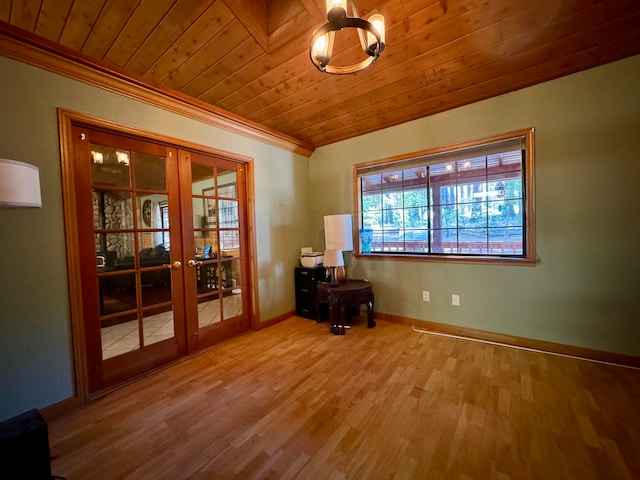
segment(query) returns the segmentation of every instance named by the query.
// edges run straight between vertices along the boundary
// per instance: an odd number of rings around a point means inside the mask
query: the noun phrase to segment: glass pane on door
[[[102,344],[102,356],[104,360],[172,338],[175,334],[173,311],[170,247],[166,161],[165,157],[99,145],[91,145],[93,163],[92,168],[94,227],[97,272],[99,287],[100,321]]]
[[[223,318],[233,318],[243,314],[242,292],[241,261],[238,257],[228,261],[224,279],[225,289],[225,293],[222,304],[223,314]]]
[[[203,328],[220,322],[220,300],[219,245],[217,225],[217,201],[215,197],[215,186],[214,167],[192,162],[191,167],[192,186],[193,236],[195,248],[195,273],[197,297],[198,328]]]
[[[239,203],[238,197],[237,174],[235,170],[219,168],[216,173],[219,212],[220,248],[222,259],[222,285],[223,289],[222,300],[222,319],[228,319],[235,318],[242,314],[242,292],[240,230]]]
[[[242,313],[240,266],[240,227],[237,188],[237,176],[235,171],[192,161],[191,168],[192,182],[193,234],[197,288],[198,316],[198,328],[208,328]]]

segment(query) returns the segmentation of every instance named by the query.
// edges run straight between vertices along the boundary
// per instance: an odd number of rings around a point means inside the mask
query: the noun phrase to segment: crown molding
[[[64,47],[0,21],[0,55],[107,90],[204,123],[308,157],[312,154],[316,148],[312,145],[281,133],[171,89],[154,85],[142,78],[95,60]]]

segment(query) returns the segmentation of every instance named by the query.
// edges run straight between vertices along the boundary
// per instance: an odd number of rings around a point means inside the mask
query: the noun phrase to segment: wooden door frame
[[[73,159],[73,140],[72,125],[81,125],[95,129],[103,129],[116,134],[131,136],[152,142],[156,142],[180,149],[191,150],[221,157],[244,165],[246,169],[246,190],[247,226],[246,230],[247,260],[249,264],[249,317],[252,330],[258,329],[260,324],[258,294],[258,280],[255,208],[255,190],[253,158],[227,152],[121,124],[65,109],[57,108],[61,156],[62,188],[68,282],[74,373],[74,403],[85,404],[90,398],[87,379],[84,322],[83,322],[81,269],[79,257],[71,253],[78,251],[78,229]]]

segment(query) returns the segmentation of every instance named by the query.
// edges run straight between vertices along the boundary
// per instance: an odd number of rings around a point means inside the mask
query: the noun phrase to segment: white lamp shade
[[[336,250],[349,251],[353,250],[353,242],[352,219],[351,214],[324,215],[325,248],[328,250]],[[325,259],[325,266],[326,264],[326,257]]]
[[[0,207],[42,207],[39,177],[39,169],[32,165],[12,160],[0,159]]]
[[[324,250],[324,256],[323,265],[326,267],[333,267],[344,266],[344,259],[341,250],[337,249]]]

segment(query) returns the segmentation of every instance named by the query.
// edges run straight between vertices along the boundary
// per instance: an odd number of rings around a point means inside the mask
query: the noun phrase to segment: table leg
[[[368,328],[372,328],[376,326],[376,325],[375,321],[373,317],[374,300],[372,297],[367,303],[367,322]]]
[[[345,335],[345,327],[344,323],[341,319],[341,307],[339,299],[332,298],[330,301],[330,321],[331,325],[330,332],[336,335]]]

